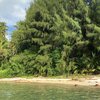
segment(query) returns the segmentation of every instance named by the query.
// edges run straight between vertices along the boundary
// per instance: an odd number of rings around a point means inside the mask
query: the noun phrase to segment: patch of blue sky
[[[15,31],[15,27],[13,27],[17,24],[15,23],[21,20],[24,20],[25,19],[26,11],[27,7],[28,9],[30,2],[33,0],[0,0],[0,22],[6,22],[6,23],[8,27],[8,32],[7,30],[8,34],[6,37],[9,39],[11,38],[11,34],[14,29]]]

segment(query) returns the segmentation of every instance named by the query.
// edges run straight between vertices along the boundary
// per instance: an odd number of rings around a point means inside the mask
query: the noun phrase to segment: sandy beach
[[[36,83],[44,83],[59,84],[73,85],[76,86],[80,85],[83,86],[100,86],[100,77],[95,77],[88,79],[82,78],[76,79],[78,80],[74,79],[62,79],[54,78],[56,79],[48,78],[6,78],[0,79],[0,82],[20,82],[18,83],[22,82],[26,82],[24,83],[28,82],[29,84],[29,82],[33,83],[31,82]]]

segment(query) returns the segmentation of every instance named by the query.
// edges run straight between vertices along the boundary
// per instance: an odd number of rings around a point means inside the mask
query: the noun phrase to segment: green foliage
[[[4,22],[0,22],[0,67],[2,65],[3,59],[4,61],[7,57],[8,53],[8,44],[6,38],[5,39],[6,31],[7,28]]]
[[[7,77],[5,78],[9,77],[8,78],[11,77],[12,77],[9,69],[4,69],[6,70],[0,70],[0,78],[4,78]]]
[[[73,0],[67,0],[69,1],[63,0],[35,0],[35,1],[31,3],[29,8],[26,12],[26,19],[23,21],[18,22],[16,26],[17,29],[13,32],[11,42],[6,45],[10,44],[9,45],[9,48],[0,50],[0,58],[1,68],[2,70],[9,69],[10,69],[10,74],[14,76],[23,75],[36,75],[47,76],[62,75],[64,74],[69,76],[71,74],[93,74],[100,73],[100,19],[100,12],[99,8],[100,8],[99,0],[91,0],[91,2],[86,2],[86,0]],[[0,46],[1,48],[6,47],[4,42],[1,43],[4,45]],[[1,28],[0,30],[4,32],[5,34],[5,28]],[[6,58],[6,60],[3,59]],[[3,34],[2,37],[3,39]]]
[[[31,74],[35,73],[33,72],[35,68],[34,65],[34,60],[36,55],[32,54],[30,53],[32,52],[26,51],[22,53],[21,53],[10,58],[8,66],[9,69],[10,67],[11,73],[13,76],[19,76],[27,74]]]

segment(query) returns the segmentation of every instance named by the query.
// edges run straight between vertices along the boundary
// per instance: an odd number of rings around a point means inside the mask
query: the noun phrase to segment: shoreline
[[[47,84],[45,83],[56,84],[63,84],[67,85],[82,86],[99,86],[100,88],[100,77],[94,77],[96,78],[87,79],[83,78],[75,79],[67,78],[69,79],[62,79],[54,78],[56,79],[48,78],[6,78],[0,79],[0,82],[8,82],[23,83],[43,83]]]

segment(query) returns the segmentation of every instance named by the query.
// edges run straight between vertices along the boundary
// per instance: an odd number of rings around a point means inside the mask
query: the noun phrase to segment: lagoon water
[[[29,83],[0,83],[0,100],[100,100],[100,87],[88,86],[89,87],[85,86],[76,86],[78,87],[66,85],[45,84]]]

